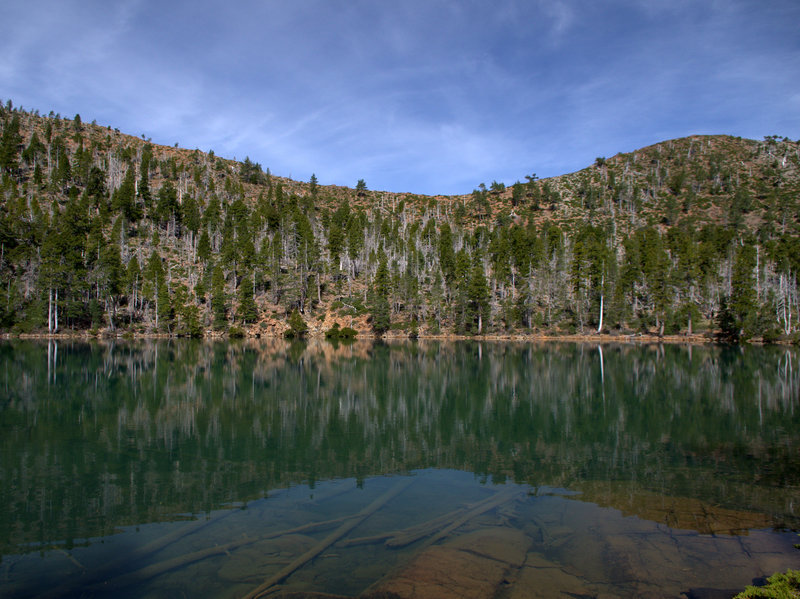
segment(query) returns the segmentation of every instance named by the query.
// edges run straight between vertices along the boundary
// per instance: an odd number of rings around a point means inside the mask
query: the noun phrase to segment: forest
[[[596,160],[582,171],[543,180],[530,173],[511,185],[493,181],[461,196],[430,196],[371,190],[362,178],[351,188],[321,184],[314,174],[307,183],[275,175],[248,157],[240,162],[195,149],[159,145],[106,126],[15,107],[10,100],[0,106],[0,331],[10,334],[237,336],[463,336],[668,335],[699,336],[726,341],[800,342],[797,275],[800,270],[800,143],[775,135],[753,140],[724,136],[691,136]]]

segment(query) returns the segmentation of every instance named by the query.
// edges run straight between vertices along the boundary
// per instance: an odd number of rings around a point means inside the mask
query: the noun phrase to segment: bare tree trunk
[[[601,288],[600,309],[599,322],[597,330],[597,334],[601,332],[603,325],[604,300],[604,274],[601,279]]]

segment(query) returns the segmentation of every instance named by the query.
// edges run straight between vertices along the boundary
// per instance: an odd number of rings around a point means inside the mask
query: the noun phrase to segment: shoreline
[[[629,333],[601,334],[595,333],[579,334],[517,333],[511,334],[463,335],[446,333],[442,334],[419,334],[414,337],[404,334],[386,334],[381,337],[360,332],[354,339],[360,341],[442,341],[447,342],[460,341],[510,342],[533,343],[586,343],[606,345],[617,344],[649,344],[714,345],[728,345],[709,333],[686,335],[668,335],[660,336],[648,333]],[[1,333],[0,339],[41,340],[81,340],[85,341],[120,340],[128,341],[147,340],[187,339],[190,337],[165,333],[132,333],[128,331],[117,333],[105,332],[91,333],[87,331],[70,331],[52,334],[46,333]],[[227,334],[215,332],[199,338],[205,340],[234,340],[239,339],[253,341],[261,339],[284,339],[283,335],[264,333],[236,338],[231,338]],[[780,340],[770,344],[758,339],[743,343],[757,345],[794,345],[788,340]],[[325,339],[324,335],[314,334],[306,337],[307,340]]]

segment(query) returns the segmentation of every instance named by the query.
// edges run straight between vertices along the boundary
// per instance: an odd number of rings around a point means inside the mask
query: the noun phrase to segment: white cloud
[[[275,172],[307,178],[314,171],[321,181],[352,185],[360,177],[372,187],[427,192],[468,192],[481,181],[502,180],[507,183],[535,171],[542,176],[582,168],[597,155],[633,150],[637,144],[709,129],[736,134],[763,128],[756,136],[777,132],[799,138],[800,54],[792,26],[800,12],[791,2],[764,5],[746,0],[725,3],[613,1],[606,3],[504,0],[492,5],[476,2],[410,0],[395,6],[354,0],[344,9],[319,0],[299,0],[294,4],[245,2],[221,11],[217,3],[161,4],[146,0],[122,4],[35,1],[8,7],[10,18],[0,25],[0,91],[19,105],[94,118],[135,135],[144,133],[159,142],[214,150],[218,155],[247,156]]]

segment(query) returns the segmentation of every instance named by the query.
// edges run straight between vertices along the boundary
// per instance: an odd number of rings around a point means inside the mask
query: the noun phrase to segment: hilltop
[[[760,141],[723,136],[695,136],[673,140],[596,161],[581,171],[541,180],[531,173],[513,185],[491,182],[461,196],[426,196],[370,190],[362,180],[353,188],[298,181],[270,173],[248,158],[240,163],[208,152],[160,145],[96,124],[15,109],[10,102],[0,109],[0,330],[16,333],[71,333],[200,335],[320,335],[337,325],[363,334],[428,335],[558,335],[591,333],[704,334],[727,338],[794,339],[800,317],[796,282],[800,263],[800,143],[771,135]]]

